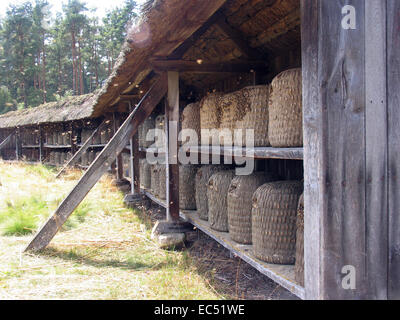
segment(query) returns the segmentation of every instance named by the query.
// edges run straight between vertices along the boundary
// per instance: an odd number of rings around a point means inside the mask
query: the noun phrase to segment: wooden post
[[[39,158],[40,163],[42,164],[44,160],[44,151],[43,147],[44,143],[44,134],[43,129],[41,125],[39,125]]]
[[[387,126],[386,79],[386,0],[352,0],[348,6],[339,0],[302,0],[302,44],[304,140],[305,216],[305,290],[307,299],[383,299],[387,297],[388,244],[387,233],[388,224]]]
[[[389,229],[389,255],[388,278],[388,299],[400,299],[400,207],[400,162],[398,157],[398,153],[400,149],[400,112],[399,108],[400,104],[400,38],[399,34],[400,26],[400,1],[396,0],[387,0],[387,24],[388,28],[387,37],[387,58],[388,72],[387,77],[388,85],[387,89],[388,93],[388,143],[389,149],[388,153],[389,185],[389,195],[388,199],[389,213],[388,221]]]
[[[15,148],[16,156],[16,160],[18,161],[20,157],[21,148],[20,143],[20,128],[18,127],[16,131],[15,139],[16,149]]]
[[[166,155],[165,153],[167,183],[166,187],[167,193],[166,197],[167,201],[167,221],[179,221],[179,176],[178,153],[178,134],[179,112],[179,72],[168,72],[168,98],[165,111],[165,128],[167,134],[166,139]]]

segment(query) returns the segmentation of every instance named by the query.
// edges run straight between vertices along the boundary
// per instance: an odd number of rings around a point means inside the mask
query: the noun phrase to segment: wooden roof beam
[[[216,24],[216,27],[227,36],[230,38],[243,54],[245,54],[249,59],[256,60],[260,60],[260,57],[265,57],[265,54],[256,49],[251,47],[247,41],[245,40],[245,36],[238,30],[231,27],[226,21],[226,19],[219,19]]]
[[[224,63],[202,63],[200,64],[194,61],[176,60],[153,60],[152,63],[153,69],[158,72],[171,71],[185,72],[198,73],[246,73],[254,71],[265,70],[267,66],[265,61],[240,62]]]
[[[268,28],[263,32],[258,35],[254,38],[250,40],[250,45],[254,47],[258,47],[268,43],[277,38],[285,34],[290,30],[301,24],[300,13],[300,9],[296,9],[290,13],[282,19]]]

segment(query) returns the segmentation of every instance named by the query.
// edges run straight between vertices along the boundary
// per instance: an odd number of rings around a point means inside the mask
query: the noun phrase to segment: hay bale
[[[223,170],[227,170],[227,167],[222,165],[207,165],[200,167],[197,171],[195,178],[195,193],[197,213],[198,213],[200,219],[207,221],[208,219],[208,200],[207,196],[208,182],[210,178],[213,174]]]
[[[294,264],[295,260],[296,234],[296,221],[298,200],[303,190],[303,183],[298,181],[280,181],[265,184],[256,190],[253,196],[252,223],[252,238],[254,254],[257,258],[269,263],[280,264]]]
[[[301,147],[303,143],[302,114],[302,78],[301,69],[293,69],[282,72],[274,78],[271,85],[271,89],[269,107],[269,140],[272,147]]]
[[[252,244],[252,198],[254,193],[259,187],[267,182],[275,181],[277,177],[273,174],[259,172],[246,176],[236,176],[232,181],[229,188],[227,198],[228,217],[229,231],[231,239],[242,244]]]
[[[158,197],[159,193],[159,185],[160,187],[159,180],[159,165],[155,164],[153,165],[151,165],[151,190],[153,195],[157,197]]]
[[[195,131],[197,135],[198,139],[200,139],[200,104],[198,103],[194,103],[187,105],[184,109],[181,116],[181,131],[190,129]],[[186,145],[198,145],[199,140],[198,142],[197,140],[197,144],[192,142],[191,143],[187,142]],[[181,143],[185,143],[184,141]]]
[[[156,117],[155,122],[155,128],[162,131],[163,132],[165,132],[165,117],[164,115],[160,115]],[[155,142],[155,146],[158,148],[161,148],[165,146],[165,136],[163,135],[161,135],[157,138],[160,138]]]
[[[242,106],[243,110],[247,110],[244,116],[235,123],[235,129],[242,129],[242,146],[246,146],[246,129],[250,129],[254,130],[254,147],[266,147],[270,145],[268,135],[269,110],[268,105],[270,87],[265,85],[260,86],[253,86],[242,89],[243,95],[247,102]]]
[[[221,93],[212,93],[202,99],[200,103],[200,128],[209,130],[214,129],[218,130],[220,128],[221,114],[221,107],[220,102],[222,95]],[[201,135],[201,145],[211,145],[212,141],[211,137],[207,136]]]
[[[295,267],[295,281],[299,283],[302,286],[304,286],[304,195],[302,194],[299,200],[297,212],[296,233],[296,246]]]
[[[208,216],[211,228],[218,231],[225,232],[229,231],[228,221],[227,204],[227,196],[230,184],[235,175],[233,170],[228,170],[215,173],[210,178],[208,182],[208,191],[207,189],[208,205],[209,211]]]
[[[140,187],[144,189],[150,189],[151,187],[151,166],[148,162],[147,159],[143,158],[145,159],[140,159],[139,162]]]
[[[195,183],[195,177],[197,172],[198,166],[194,165],[179,165],[179,205],[180,209],[187,210],[196,210]]]
[[[139,147],[143,148],[147,148],[150,147],[153,142],[154,141],[146,141],[146,136],[149,130],[154,129],[155,127],[155,118],[152,116],[150,116],[144,120],[143,124],[140,125],[138,131],[138,135]]]
[[[159,197],[160,199],[165,200],[166,198],[166,165],[162,165],[160,164],[158,168],[159,172]]]

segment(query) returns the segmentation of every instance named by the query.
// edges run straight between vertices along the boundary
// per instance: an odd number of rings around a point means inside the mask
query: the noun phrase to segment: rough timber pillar
[[[398,0],[302,0],[302,41],[305,194],[305,290],[307,299],[385,299],[399,294],[399,223],[398,190],[398,178],[392,180],[393,198],[388,191],[389,179],[399,167],[398,160],[392,164],[387,160],[392,148],[399,145],[398,128],[400,119],[398,110],[399,50],[389,41],[399,41],[399,21],[400,8]],[[392,55],[394,68],[387,68],[389,51]],[[395,88],[388,92],[391,75]],[[395,119],[396,123],[390,123],[387,119]],[[393,111],[392,117],[388,116],[388,112]],[[394,139],[390,140],[391,131]]]
[[[167,193],[166,197],[167,201],[167,221],[179,221],[179,176],[178,153],[178,134],[179,112],[179,72],[168,72],[168,98],[165,113],[165,124],[167,136],[166,137],[166,156],[165,154],[167,183],[166,187]]]

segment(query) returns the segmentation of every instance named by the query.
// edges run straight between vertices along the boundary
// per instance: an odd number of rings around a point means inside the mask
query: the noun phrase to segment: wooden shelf
[[[22,145],[22,148],[40,148],[40,146],[38,145]]]
[[[49,145],[45,144],[44,147],[44,148],[55,149],[62,149],[71,148],[71,145]]]
[[[191,146],[191,151],[202,154],[222,155],[231,153],[233,156],[239,155],[247,158],[262,159],[276,159],[299,160],[303,160],[303,147],[295,148],[284,148],[262,147],[249,148],[241,147],[234,147],[212,146]],[[154,148],[139,148],[140,151],[147,152],[154,152],[158,153],[158,149]]]
[[[196,211],[186,211],[184,210],[180,212],[181,217],[202,231],[249,264],[268,277],[297,296],[302,299],[305,299],[305,289],[295,282],[294,265],[282,265],[266,263],[256,258],[253,254],[252,245],[242,245],[235,242],[230,239],[229,233],[219,232],[212,229],[207,221],[204,221],[199,218]],[[159,205],[166,208],[166,200],[161,200],[154,196],[148,190],[142,190],[143,193],[150,199]]]
[[[93,145],[90,145],[89,148],[103,148],[107,145],[105,144],[97,144]],[[82,147],[82,144],[78,144],[78,147]]]

